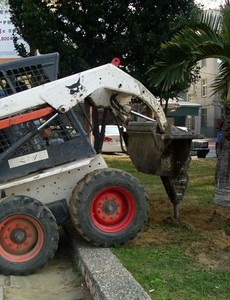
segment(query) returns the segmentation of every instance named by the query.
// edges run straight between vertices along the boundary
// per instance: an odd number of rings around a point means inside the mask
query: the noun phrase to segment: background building
[[[196,83],[191,86],[187,94],[187,99],[189,103],[196,103],[200,104],[200,111],[198,116],[190,118],[190,125],[195,132],[199,132],[203,134],[207,137],[215,137],[217,130],[217,128],[220,124],[222,120],[222,113],[221,106],[219,100],[218,94],[213,95],[211,86],[214,80],[218,73],[219,59],[210,58],[209,59],[205,59],[199,62],[200,66],[200,78]]]

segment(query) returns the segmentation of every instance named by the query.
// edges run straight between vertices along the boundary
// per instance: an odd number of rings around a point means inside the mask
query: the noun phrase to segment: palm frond
[[[186,71],[188,67],[189,61],[192,57],[191,55],[190,48],[186,48],[178,43],[174,43],[168,42],[162,46],[159,52],[158,59],[156,59],[155,64],[149,69],[148,73],[151,79],[150,84],[152,86],[157,87],[158,85],[162,85],[162,87],[165,91],[169,90],[172,86],[176,84],[184,81],[186,75]]]
[[[225,2],[229,4],[221,8],[221,13],[223,17],[222,24],[222,34],[223,38],[228,45],[230,45],[230,2],[228,1]]]
[[[181,83],[187,78],[187,73],[191,71],[192,67],[200,60],[206,58],[213,57],[213,55],[219,56],[224,55],[223,42],[221,38],[216,34],[211,34],[211,31],[205,27],[205,31],[198,31],[196,26],[196,29],[187,28],[183,30],[179,33],[175,35],[172,41],[166,43],[162,45],[159,51],[155,60],[155,64],[150,68],[149,73],[151,85],[156,87],[157,85],[162,84],[163,89],[170,89],[173,85]]]
[[[191,27],[193,28],[187,28],[183,29],[180,33],[176,34],[172,40],[173,43],[187,44],[190,48],[195,48],[204,43],[205,42],[209,41],[220,46],[223,46],[223,39],[221,35],[217,32],[214,31],[205,24],[196,24],[198,25]]]
[[[195,17],[198,25],[199,24],[203,24],[209,28],[214,32],[216,33],[220,33],[222,26],[222,18],[223,18],[222,14],[217,14],[216,12],[208,10],[204,11],[200,11]]]
[[[210,41],[204,41],[203,44],[200,45],[193,51],[193,55],[195,55],[198,61],[202,59],[209,58],[216,58],[222,60],[229,63],[230,65],[230,56],[228,55],[229,49],[226,49],[225,45],[219,45],[214,43]]]
[[[220,98],[221,96],[222,101],[226,101],[230,83],[230,65],[228,62],[222,61],[219,66],[219,72],[212,85],[211,86],[213,90],[213,94],[218,93],[220,93]]]

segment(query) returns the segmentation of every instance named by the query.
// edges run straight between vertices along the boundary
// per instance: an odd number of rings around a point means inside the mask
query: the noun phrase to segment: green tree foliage
[[[124,68],[132,75],[148,86],[146,73],[155,55],[156,51],[161,43],[169,39],[178,28],[178,24],[181,24],[181,16],[178,14],[183,14],[184,20],[188,19],[191,11],[194,7],[194,0],[120,0],[64,0],[16,0],[9,0],[10,8],[12,16],[12,21],[20,35],[28,42],[32,49],[38,49],[40,53],[59,52],[61,61],[60,72],[61,77],[103,64],[110,62],[113,57],[119,57]]]

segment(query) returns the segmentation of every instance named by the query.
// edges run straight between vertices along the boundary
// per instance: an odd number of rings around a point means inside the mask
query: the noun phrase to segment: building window
[[[201,127],[207,127],[207,109],[201,109]]]
[[[207,95],[207,79],[202,79],[201,82],[201,95],[202,97],[206,97]]]

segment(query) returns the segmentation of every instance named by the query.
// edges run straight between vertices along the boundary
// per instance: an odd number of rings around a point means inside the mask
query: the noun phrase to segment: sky
[[[204,5],[204,8],[207,9],[218,9],[220,5],[225,3],[225,0],[196,0],[194,1],[198,4],[200,4]]]

